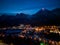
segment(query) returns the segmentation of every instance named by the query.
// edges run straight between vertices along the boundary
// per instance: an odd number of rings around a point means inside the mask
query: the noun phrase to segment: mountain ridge
[[[59,9],[57,8],[53,10],[42,9],[35,13],[36,14],[30,15],[22,13],[18,14],[18,13],[14,16],[15,15],[10,15],[4,14],[0,16],[0,27],[3,27],[8,26],[6,27],[10,26],[22,24],[26,24],[37,25],[60,25],[60,20],[59,22],[60,16],[60,7]]]

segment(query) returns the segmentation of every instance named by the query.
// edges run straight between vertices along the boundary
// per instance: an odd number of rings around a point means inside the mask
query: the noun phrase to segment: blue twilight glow
[[[28,14],[32,14],[36,13],[39,9],[43,8],[52,9],[56,8],[60,8],[60,0],[0,0],[0,13],[22,13],[20,12]]]

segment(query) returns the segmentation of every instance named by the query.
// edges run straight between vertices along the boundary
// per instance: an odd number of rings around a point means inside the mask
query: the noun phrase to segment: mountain
[[[55,16],[58,18],[60,18],[60,8],[55,8],[57,9],[53,9],[52,12],[57,15]]]
[[[42,9],[40,10],[35,14],[33,16],[32,20],[36,20],[33,22],[37,22],[35,23],[39,25],[40,24],[44,24],[49,25],[50,24],[54,24],[56,17],[56,15],[51,11],[46,9]]]
[[[60,8],[55,8],[57,9],[53,9],[52,12],[57,15],[60,15]]]
[[[6,27],[10,26],[14,26],[12,25],[16,26],[20,24],[26,24],[30,21],[28,19],[28,15],[26,14],[20,13],[22,14],[16,14],[16,16],[12,15],[10,15],[4,14],[0,16],[0,25],[1,27],[4,26],[2,27],[6,26],[4,27],[8,26]],[[28,22],[27,23],[27,21],[28,21]]]
[[[59,22],[60,18],[60,8],[55,8],[57,9],[53,9],[52,11],[55,15],[56,13],[56,18],[55,23],[56,21],[59,26],[60,24],[60,20]]]
[[[21,13],[19,14],[16,15],[17,24],[19,21],[20,24],[24,24],[28,23],[29,21],[29,20],[28,16],[29,17],[27,14]],[[28,22],[27,22],[27,21],[28,21]]]
[[[20,24],[30,24],[34,26],[38,25],[36,26],[45,25],[60,25],[60,19],[59,21],[60,17],[60,8],[58,8],[51,10],[45,9],[43,8],[37,12],[33,15],[30,15],[22,13],[18,14],[18,13],[14,15],[12,14],[13,15],[5,14],[0,15],[0,27],[5,27],[12,26],[16,26]]]
[[[45,9],[44,10],[42,9],[40,10],[35,14],[34,15],[46,18],[48,17],[52,17],[51,18],[55,16],[55,15],[52,11]]]

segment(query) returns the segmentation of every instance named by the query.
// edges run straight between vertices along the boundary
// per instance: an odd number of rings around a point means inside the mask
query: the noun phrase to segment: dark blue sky
[[[20,13],[20,12],[28,14],[33,14],[42,8],[50,9],[59,8],[60,8],[60,0],[0,0],[0,13]]]

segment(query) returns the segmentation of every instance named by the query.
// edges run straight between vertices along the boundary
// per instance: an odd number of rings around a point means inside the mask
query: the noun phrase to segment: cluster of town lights
[[[5,28],[7,27],[1,28],[0,29],[0,30],[13,29],[19,29],[30,30],[34,30],[38,32],[44,30],[50,30],[50,32],[57,33],[59,33],[60,35],[60,29],[59,31],[60,26],[36,26],[32,27],[31,25],[27,25],[21,24],[18,26],[9,27]]]

